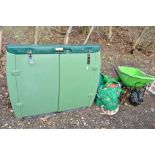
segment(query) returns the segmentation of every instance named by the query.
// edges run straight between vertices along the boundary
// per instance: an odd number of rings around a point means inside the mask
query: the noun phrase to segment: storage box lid
[[[26,54],[31,51],[34,54],[47,54],[64,53],[88,53],[88,52],[92,53],[99,52],[100,50],[100,46],[98,45],[38,45],[30,44],[32,45],[24,44],[9,44],[11,45],[7,45],[6,49],[8,50],[6,51],[14,54]]]

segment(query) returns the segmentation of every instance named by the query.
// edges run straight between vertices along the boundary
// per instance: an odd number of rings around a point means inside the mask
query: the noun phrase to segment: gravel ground
[[[26,118],[22,120],[16,119],[13,112],[12,108],[7,104],[3,102],[3,101],[1,96],[0,102],[0,128],[51,128],[56,129],[61,128],[59,129],[72,128],[83,128],[87,129],[98,128],[119,128],[117,129],[124,128],[122,129],[131,128],[155,128],[155,96],[148,94],[145,97],[145,101],[142,105],[135,107],[129,104],[123,105],[121,106],[119,111],[116,115],[110,116],[103,114],[102,110],[94,104],[92,107],[88,108],[80,109],[72,111],[59,113],[53,113],[48,115],[31,117],[32,118]],[[1,90],[0,97],[1,95],[2,96],[2,92],[4,88],[6,85],[6,81],[4,78],[0,78],[0,86]]]

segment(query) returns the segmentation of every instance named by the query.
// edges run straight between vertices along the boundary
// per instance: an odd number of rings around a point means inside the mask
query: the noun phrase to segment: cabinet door
[[[61,54],[60,57],[60,90],[59,107],[59,111],[67,110],[72,109],[83,107],[91,106],[95,97],[99,78],[100,70],[100,54],[99,52],[97,53],[91,53],[90,56],[90,64],[87,64],[87,61],[88,57],[87,53],[73,54]]]
[[[29,116],[39,114],[54,112],[58,110],[58,103],[59,83],[59,55],[57,54],[35,54],[33,55],[32,56],[33,64],[29,63],[28,59],[28,55],[16,55],[16,69],[20,72],[18,76],[17,77],[17,84],[18,98],[17,109],[20,109],[21,115],[22,116]]]

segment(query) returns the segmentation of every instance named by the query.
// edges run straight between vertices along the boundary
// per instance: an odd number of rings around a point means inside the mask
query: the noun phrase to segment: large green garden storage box
[[[21,118],[26,116],[30,116],[47,113],[67,110],[84,107],[88,107],[92,105],[94,99],[96,94],[100,71],[100,47],[97,45],[7,45],[7,63],[6,67],[7,71],[7,79],[9,94],[12,106],[15,113],[16,117]]]

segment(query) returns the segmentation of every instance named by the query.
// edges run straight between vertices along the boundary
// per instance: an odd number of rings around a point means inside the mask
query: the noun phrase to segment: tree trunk
[[[109,29],[108,42],[112,41],[111,40],[112,34],[112,28],[114,27],[110,26]]]
[[[92,32],[93,32],[95,26],[92,26],[90,29],[89,34],[88,34],[86,39],[83,44],[86,44],[88,41]]]
[[[148,27],[144,27],[144,28],[141,32],[139,36],[133,45],[132,49],[131,49],[130,53],[133,54],[135,50],[137,45],[139,44],[140,40],[143,36]]]
[[[35,29],[35,33],[34,44],[37,44],[38,43],[39,33],[39,26],[36,26]]]
[[[64,39],[64,44],[68,44],[69,38],[70,32],[71,34],[72,28],[74,26],[70,26],[67,31],[66,35]]]
[[[0,31],[0,53],[1,55],[2,45],[2,31]]]

